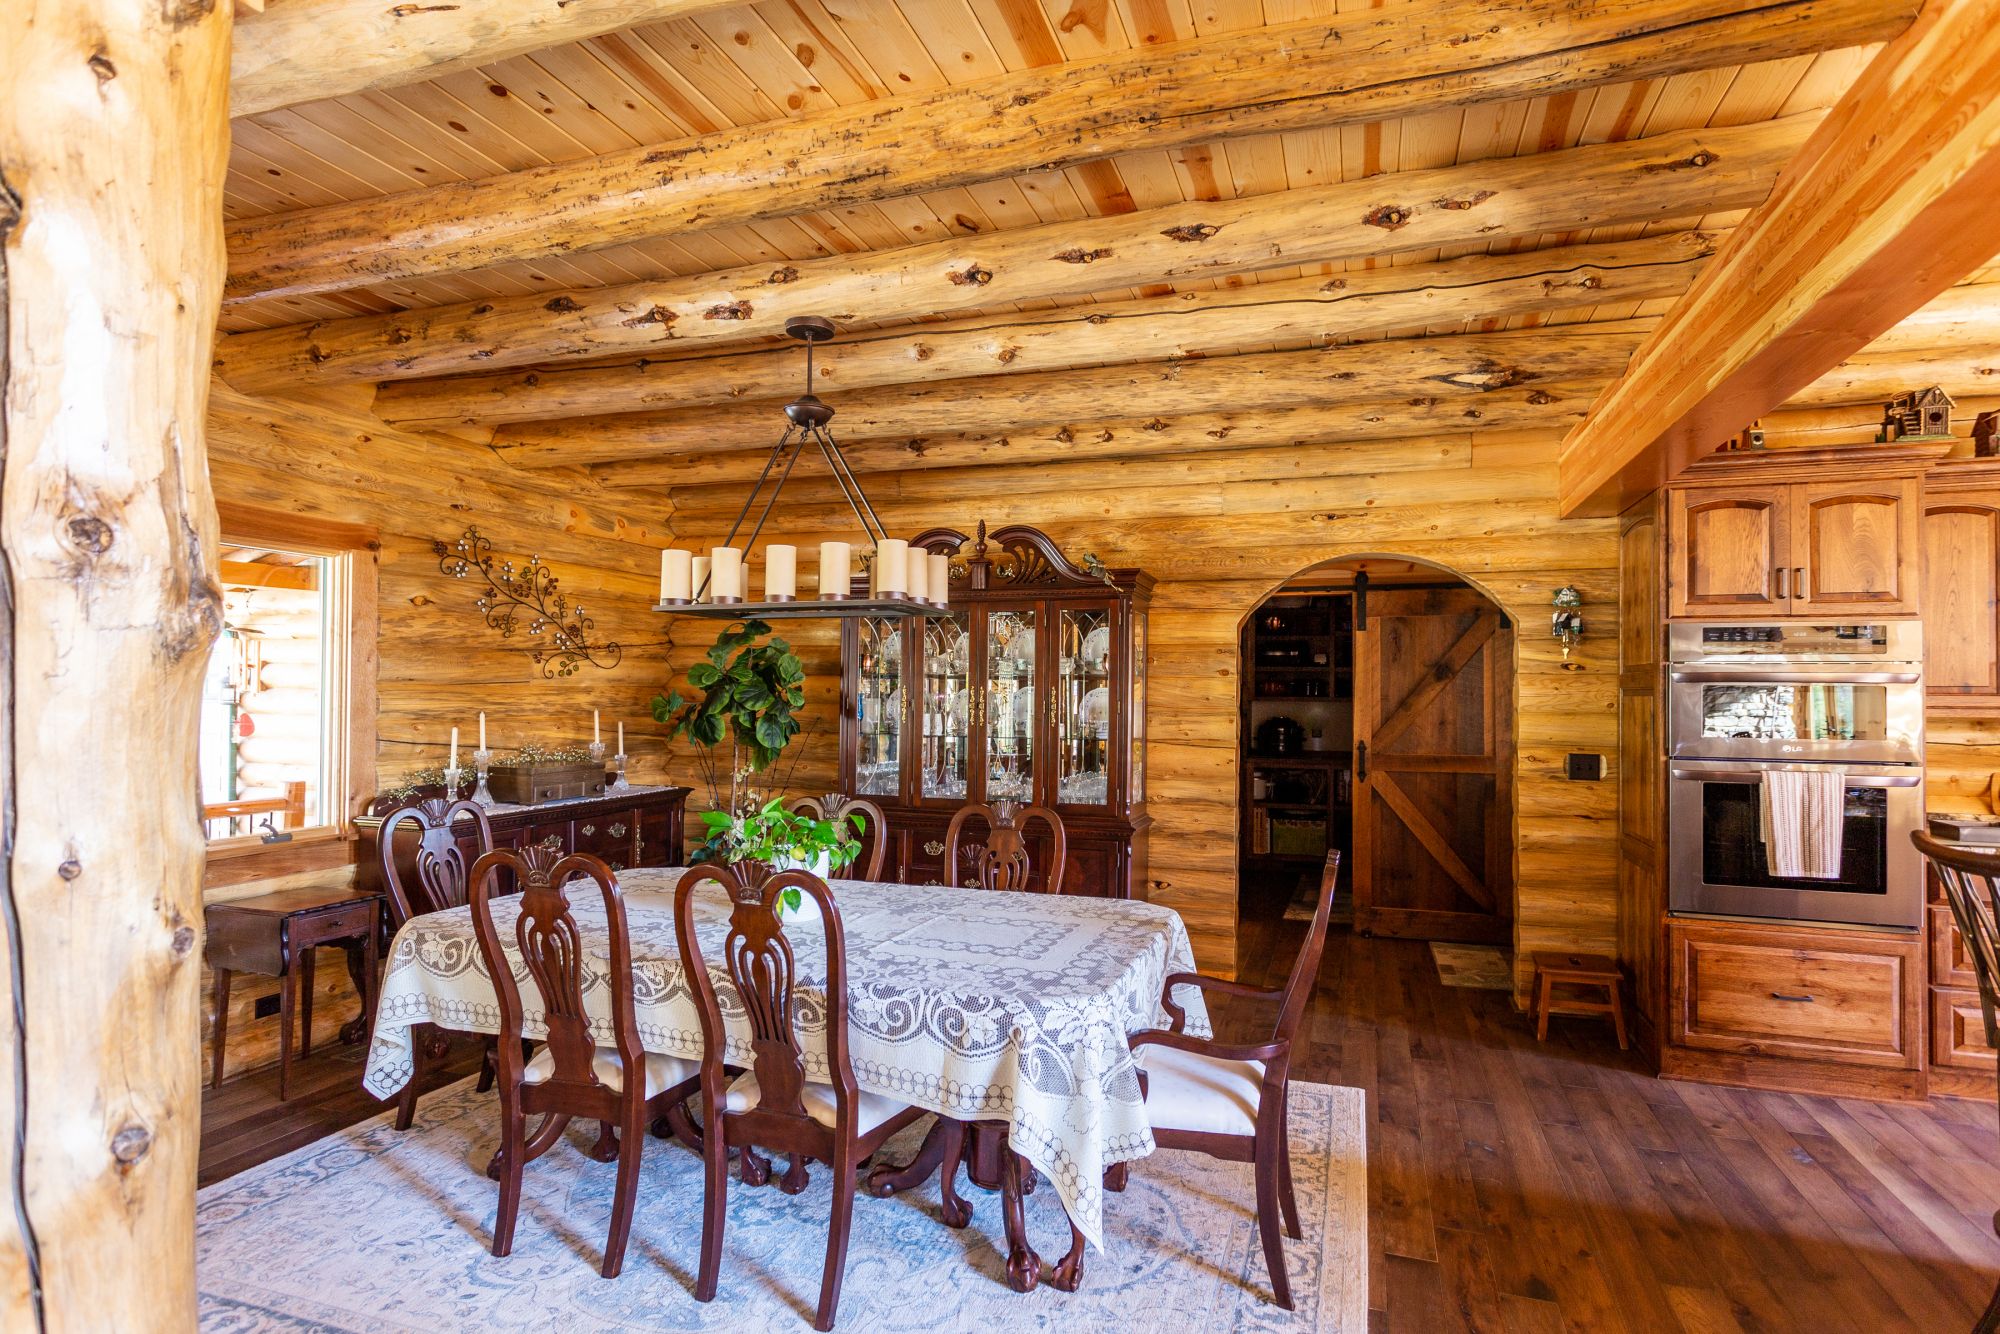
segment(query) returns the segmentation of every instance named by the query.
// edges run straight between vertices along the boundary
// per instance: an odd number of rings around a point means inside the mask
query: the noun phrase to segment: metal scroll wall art
[[[594,623],[581,604],[571,605],[556,575],[535,554],[518,567],[512,560],[495,560],[491,542],[470,525],[456,543],[433,542],[442,572],[456,579],[479,579],[485,586],[475,602],[489,626],[507,640],[521,635],[537,641],[525,649],[547,679],[572,675],[585,664],[608,671],[622,660],[622,647],[615,642],[593,640]]]

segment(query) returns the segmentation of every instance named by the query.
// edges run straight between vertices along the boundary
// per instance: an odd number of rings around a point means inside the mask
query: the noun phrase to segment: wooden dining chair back
[[[495,1164],[502,1184],[491,1252],[497,1257],[510,1254],[526,1165],[558,1143],[572,1119],[596,1120],[604,1130],[592,1156],[618,1162],[610,1231],[600,1270],[605,1278],[618,1276],[631,1227],[645,1129],[652,1119],[696,1091],[698,1076],[694,1062],[646,1054],[639,1037],[626,908],[612,870],[590,854],[567,854],[533,845],[487,852],[472,866],[471,915],[480,953],[494,985],[499,1011],[498,1053],[502,1138]],[[610,1013],[610,1043],[600,1044],[585,998],[594,973],[570,900],[571,889],[584,886],[602,901],[609,955],[603,977]],[[527,1006],[516,963],[532,985],[546,1043],[531,1061],[523,1058]],[[521,889],[506,948],[495,911],[502,870],[510,870]],[[539,1114],[544,1119],[530,1136],[526,1119]]]
[[[1051,809],[1037,805],[1022,807],[1004,799],[993,804],[969,803],[953,814],[945,837],[946,884],[957,888],[968,871],[976,888],[1061,893],[1067,858],[1066,832],[1060,817]],[[1026,833],[1029,822],[1039,819],[1049,828],[1049,853],[1039,886],[1034,883]],[[965,828],[974,819],[984,820],[988,830],[983,844],[960,851]]]
[[[460,844],[459,818],[470,815],[478,835],[473,860],[491,850],[494,842],[490,822],[483,807],[469,800],[448,801],[440,796],[404,803],[384,815],[376,837],[381,876],[390,901],[392,931],[398,930],[412,917],[466,905],[470,886],[470,862]],[[406,878],[403,858],[398,855],[397,837],[405,824],[414,825],[416,837]]]
[[[1316,986],[1338,879],[1340,852],[1334,849],[1326,854],[1315,913],[1284,987],[1267,989],[1193,973],[1173,973],[1164,980],[1161,1002],[1171,1027],[1138,1034],[1130,1040],[1145,1073],[1147,1106],[1156,1144],[1255,1164],[1258,1223],[1276,1304],[1290,1310],[1292,1303],[1279,1228],[1295,1240],[1301,1236],[1288,1147],[1287,1103],[1290,1067],[1298,1034]],[[1186,1033],[1186,1012],[1172,994],[1178,986],[1193,986],[1200,991],[1278,1004],[1269,1039],[1254,1044],[1226,1044]]]
[[[1913,843],[1936,873],[1975,976],[1987,1046],[2000,1049],[2000,964],[2000,849],[1977,852],[1964,845],[1939,841],[1922,831],[1912,831]],[[1991,1334],[2000,1328],[2000,1286],[1996,1289],[1975,1329],[1975,1334]],[[1996,1210],[1993,1221],[1996,1235],[2000,1235],[2000,1210]]]
[[[815,1325],[821,1331],[832,1329],[844,1270],[858,1166],[890,1136],[922,1115],[922,1110],[859,1090],[848,1051],[846,943],[840,913],[826,882],[803,870],[774,871],[758,863],[701,864],[684,873],[677,886],[675,922],[683,966],[699,1010],[704,1046],[700,1080],[705,1167],[704,1219],[696,1298],[708,1302],[717,1291],[726,1211],[727,1151],[738,1148],[745,1184],[762,1185],[771,1175],[759,1148],[791,1155],[779,1187],[793,1195],[807,1187],[806,1164],[814,1159],[831,1165],[834,1199]],[[818,909],[824,957],[819,988],[802,979],[801,963],[779,909],[788,889]],[[701,946],[695,912],[698,890],[707,885],[719,886],[731,906],[717,976]],[[748,1071],[732,1079],[727,1067],[746,1047],[730,1048],[718,983],[725,980],[748,1032]],[[798,1029],[803,1018],[824,1030],[824,1062],[809,1055]]]
[[[850,878],[871,881],[880,880],[888,843],[888,825],[882,808],[871,800],[829,792],[821,796],[805,796],[793,800],[787,808],[794,814],[809,814],[818,820],[851,821],[853,817],[860,817],[862,827],[857,831],[850,822],[845,833],[864,840],[864,851],[850,867]]]

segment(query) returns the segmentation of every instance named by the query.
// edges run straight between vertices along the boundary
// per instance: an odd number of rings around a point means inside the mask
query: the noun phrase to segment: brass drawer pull
[[[614,822],[607,829],[612,838],[623,838],[628,831],[628,826],[621,822]]]
[[[585,824],[580,827],[580,831],[583,836],[588,837],[594,835],[595,831],[595,825]],[[614,837],[616,832],[614,829]]]
[[[924,845],[924,851],[928,854],[934,856],[940,855],[944,852],[945,846],[943,842],[936,840],[929,840]]]
[[[538,846],[551,851],[563,851],[565,841],[561,835],[552,834],[540,840]]]
[[[1796,995],[1773,991],[1770,994],[1773,999],[1795,1003],[1814,1003],[1814,997],[1810,995]]]

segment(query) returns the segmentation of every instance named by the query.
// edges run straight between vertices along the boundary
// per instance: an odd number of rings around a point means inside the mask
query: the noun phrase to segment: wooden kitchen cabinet
[[[1942,443],[1721,454],[1699,461],[1683,474],[1685,482],[1666,491],[1668,610],[1672,618],[1708,620],[1917,615],[1923,600],[1924,473],[1950,445]]]
[[[1991,714],[2000,709],[2000,459],[1963,459],[1940,463],[1926,478],[1920,525],[1926,661],[1926,708],[1928,712]]]

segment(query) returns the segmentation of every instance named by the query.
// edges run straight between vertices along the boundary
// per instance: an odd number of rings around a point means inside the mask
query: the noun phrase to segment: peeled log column
[[[518,261],[1039,171],[1133,151],[1157,151],[1241,135],[1351,124],[1880,41],[1908,25],[1914,0],[1571,0],[1553,11],[1544,0],[1400,0],[1383,8],[1121,52],[939,89],[474,181],[241,223],[230,230],[230,298],[303,294]],[[329,70],[329,91],[345,91],[343,75]],[[482,0],[470,13],[521,0]]]
[[[4,238],[5,343],[0,355],[0,532],[8,583],[0,588],[0,747],[10,846],[4,868],[9,948],[21,973],[22,1028],[7,1031],[0,1142],[25,1134],[25,1175],[0,1213],[0,1326],[15,1329],[183,1330],[195,1327],[193,1220],[198,1142],[202,835],[196,818],[195,753],[200,679],[222,615],[203,431],[212,337],[220,305],[230,6],[138,0],[13,0],[0,7],[0,45],[11,67],[0,93],[0,199],[19,200],[19,219]],[[22,1217],[39,1249],[40,1311],[22,1285]],[[25,1057],[27,1125],[12,1125],[21,1091],[10,1086],[17,1052]]]
[[[977,431],[843,444],[843,454],[857,473],[867,477],[923,471],[1241,451],[1286,446],[1320,459],[1362,457],[1400,464],[1399,454],[1419,456],[1408,436],[1543,426],[1558,433],[1579,422],[1604,379],[1486,392],[1475,397],[1422,395],[1380,403],[1332,404],[1322,407],[1207,413],[1164,413],[1153,417],[1064,422],[1011,432]],[[758,476],[769,454],[764,450],[598,464],[591,470],[601,483],[616,486],[691,486],[750,482]],[[808,459],[788,482],[786,496],[810,489],[825,473]],[[1041,477],[1040,469],[1020,473],[1023,482]],[[1359,441],[1389,441],[1391,446],[1353,444]]]
[[[767,264],[602,288],[499,299],[238,334],[222,340],[216,367],[238,389],[294,389],[323,380],[481,372],[554,359],[582,360],[694,341],[743,341],[778,335],[794,315],[822,315],[846,324],[986,309],[1011,302],[1143,284],[1466,244],[1747,207],[1761,199],[1818,119],[1811,114],[1743,127],[1689,131],[1534,155],[1409,172],[1237,200],[1183,202],[1142,212],[1070,221],[779,266]]]
[[[1108,413],[1152,416],[1292,407],[1314,408],[1428,398],[1476,405],[1489,393],[1611,377],[1621,369],[1651,320],[1634,320],[1603,324],[1367,342],[1316,349],[899,386],[826,397],[836,411],[831,430],[842,441],[958,433],[974,422],[996,431],[1101,418]],[[557,421],[533,427],[510,427],[496,434],[492,445],[508,461],[535,467],[770,447],[785,424],[774,400],[767,404]]]
[[[1300,345],[1305,342],[1675,295],[1685,290],[1716,246],[1711,233],[1689,232],[1637,240],[1449,260],[1082,306],[1028,315],[976,316],[952,323],[866,332],[824,347],[815,358],[815,394],[892,384],[1152,361],[1244,347]],[[544,368],[517,374],[386,385],[375,401],[376,413],[392,420],[453,420],[486,412],[497,398],[511,412],[546,397],[568,402],[584,387],[630,385],[654,409],[749,401],[797,393],[802,369],[795,346],[681,358],[634,367]]]

